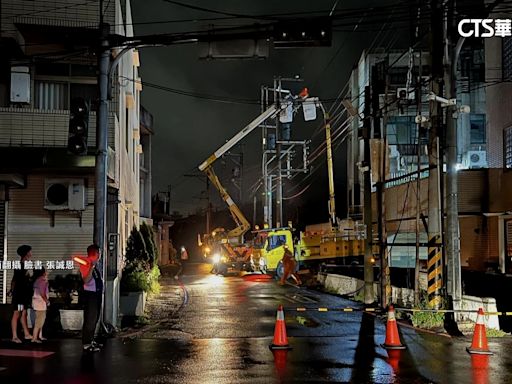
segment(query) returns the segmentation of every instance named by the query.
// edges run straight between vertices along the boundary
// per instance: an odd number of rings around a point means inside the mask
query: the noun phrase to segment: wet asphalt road
[[[182,278],[187,294],[187,301],[175,316],[162,324],[161,335],[150,339],[109,339],[103,351],[93,356],[82,357],[79,340],[52,341],[43,348],[56,352],[51,356],[41,359],[0,357],[0,367],[8,367],[0,373],[0,383],[128,383],[203,383],[207,384],[244,383],[328,383],[332,382],[353,383],[512,383],[512,339],[490,340],[490,349],[497,353],[489,358],[471,358],[464,349],[472,343],[469,338],[455,339],[418,332],[401,326],[402,339],[408,350],[389,355],[380,345],[385,340],[385,325],[379,317],[361,312],[295,312],[296,307],[357,307],[353,302],[319,292],[287,286],[281,287],[275,281],[251,282],[237,276],[221,277],[208,274],[209,266],[202,264],[191,264],[186,267]],[[275,325],[276,309],[279,304],[284,305],[287,331],[292,350],[275,354],[269,350]]]

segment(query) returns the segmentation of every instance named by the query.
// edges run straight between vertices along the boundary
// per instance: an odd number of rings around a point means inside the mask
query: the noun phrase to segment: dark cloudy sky
[[[274,76],[290,77],[299,73],[310,89],[310,94],[326,99],[334,99],[345,84],[353,66],[357,61],[363,48],[368,46],[376,31],[334,32],[332,47],[278,50],[271,50],[269,59],[256,61],[231,61],[199,60],[197,46],[193,45],[141,49],[141,74],[143,81],[171,88],[218,96],[246,99],[258,99],[261,85],[271,85]],[[154,115],[156,133],[153,143],[153,192],[166,190],[168,185],[172,185],[172,208],[185,213],[194,211],[205,202],[197,199],[205,185],[197,179],[182,177],[186,173],[190,173],[215,150],[259,114],[259,106],[222,103],[179,95],[145,86],[142,95],[142,103]],[[221,15],[181,7],[162,0],[131,0],[136,35],[196,30],[206,27],[208,22],[165,23],[145,24],[160,21],[216,17]],[[216,0],[181,0],[185,3],[233,13],[253,15],[330,10],[337,1],[333,0],[306,1],[302,0]],[[247,187],[259,176],[261,149],[259,142],[262,133],[255,131],[245,142],[245,163],[246,177],[244,181]],[[343,178],[339,169],[343,163],[340,146],[334,158],[338,164],[337,191],[338,196],[344,196]],[[339,0],[337,9],[362,7],[375,2]],[[308,124],[303,135],[309,137],[318,124]],[[319,208],[327,210],[327,195],[319,203]],[[322,175],[318,182],[324,184],[325,179]],[[318,174],[327,172],[321,169]]]

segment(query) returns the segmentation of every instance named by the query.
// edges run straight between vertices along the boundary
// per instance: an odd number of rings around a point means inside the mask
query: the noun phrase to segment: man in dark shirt
[[[11,322],[12,336],[12,342],[17,343],[23,343],[17,336],[18,321],[21,317],[21,322],[23,329],[25,339],[32,339],[27,323],[27,310],[31,303],[32,299],[32,290],[29,273],[24,267],[24,262],[30,259],[32,255],[31,248],[29,245],[22,245],[16,250],[21,259],[21,269],[15,269],[11,284],[12,302],[14,309]]]
[[[80,270],[84,285],[83,293],[84,319],[82,334],[82,342],[84,352],[96,352],[100,350],[101,344],[94,341],[95,329],[100,316],[103,290],[103,282],[101,274],[97,267],[100,256],[100,249],[96,244],[92,244],[87,249],[87,264],[80,265]]]

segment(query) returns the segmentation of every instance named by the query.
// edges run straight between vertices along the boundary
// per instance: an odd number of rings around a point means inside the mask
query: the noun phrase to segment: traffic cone
[[[488,344],[486,335],[486,331],[484,321],[484,313],[482,308],[479,308],[476,322],[471,346],[466,348],[467,352],[474,354],[490,355],[494,354],[488,349]]]
[[[388,312],[388,316],[386,328],[386,335],[385,342],[381,346],[386,349],[396,349],[394,350],[403,349],[407,348],[401,344],[396,320],[395,315],[394,307],[390,304]]]
[[[289,347],[286,331],[284,316],[283,306],[279,305],[277,312],[273,342],[269,347],[271,350],[278,349],[291,349],[290,345]]]
[[[472,354],[471,357],[472,376],[473,380],[473,384],[489,384],[489,373],[488,369],[489,365],[489,355]]]

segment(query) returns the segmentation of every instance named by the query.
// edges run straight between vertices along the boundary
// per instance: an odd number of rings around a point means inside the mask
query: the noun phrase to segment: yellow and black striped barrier
[[[291,311],[304,312],[377,312],[382,310],[379,308],[361,308],[361,309],[349,307],[343,307],[339,308],[335,307],[298,307],[294,308],[284,308]]]
[[[428,257],[427,261],[428,275],[428,285],[427,289],[429,306],[434,309],[439,309],[442,303],[442,294],[441,290],[443,285],[443,275],[442,252],[442,248],[441,239],[439,235],[430,236],[428,242]]]
[[[337,307],[288,307],[290,308],[283,308],[288,311],[305,312],[359,312],[380,313],[384,313],[388,312],[385,309],[372,307],[368,308]],[[405,308],[395,307],[394,311],[411,312],[443,313],[473,313],[477,314],[479,310],[460,310],[438,309]],[[484,316],[490,316],[494,315],[499,316],[512,316],[512,312],[505,311],[493,312],[484,312]]]

